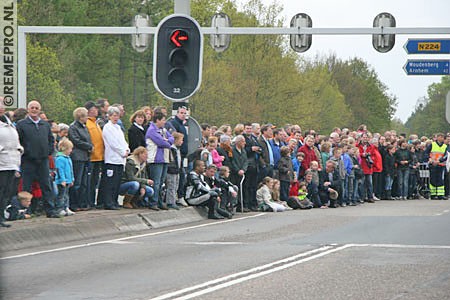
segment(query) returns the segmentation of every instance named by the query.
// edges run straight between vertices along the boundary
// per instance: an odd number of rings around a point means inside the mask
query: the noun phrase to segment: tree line
[[[202,86],[190,100],[191,115],[199,121],[217,125],[238,123],[247,121],[279,124],[300,124],[304,129],[311,128],[327,133],[335,126],[356,128],[362,122],[374,131],[389,130],[396,106],[396,99],[379,79],[375,70],[361,58],[341,59],[332,54],[314,59],[305,59],[288,48],[288,36],[266,35],[233,36],[229,50],[217,54],[208,44],[209,37],[205,36]],[[127,35],[34,34],[27,37],[28,97],[40,99],[46,112],[60,122],[70,122],[72,109],[98,97],[109,98],[111,103],[123,103],[130,112],[144,105],[172,105],[155,91],[152,81],[153,50],[151,46],[143,53],[137,53],[131,46],[131,37]],[[168,0],[151,1],[133,0],[98,1],[90,0],[49,0],[44,3],[39,0],[22,0],[18,9],[20,25],[61,26],[131,26],[131,21],[138,12],[150,15],[154,26],[163,18],[173,12],[173,2]],[[238,7],[237,1],[225,0],[192,0],[191,5],[191,14],[202,27],[210,26],[211,18],[219,10],[229,15],[234,27],[282,26],[283,21],[280,17],[282,8],[279,4],[263,5],[261,0],[250,0],[242,7]]]

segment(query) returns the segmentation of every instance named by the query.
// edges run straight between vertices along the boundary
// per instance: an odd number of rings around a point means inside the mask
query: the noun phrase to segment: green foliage
[[[59,122],[64,122],[69,123],[72,119],[72,111],[75,107],[72,95],[65,93],[60,83],[59,78],[62,67],[57,58],[55,53],[50,49],[39,44],[28,43],[27,51],[29,68],[28,67],[27,86],[29,99],[37,99],[42,103],[42,107],[49,117]]]
[[[396,131],[398,134],[403,133],[405,133],[407,137],[408,136],[414,132],[411,132],[409,128],[407,128],[403,122],[398,118],[393,118],[393,120],[391,122],[391,129]]]
[[[450,91],[450,76],[443,76],[440,82],[431,84],[428,88],[428,97],[423,99],[418,100],[415,110],[404,125],[412,132],[417,133],[420,135],[425,135],[429,136],[435,133],[448,131],[449,125],[445,118],[445,101],[447,93]]]
[[[394,96],[387,94],[387,87],[379,80],[375,71],[365,62],[359,58],[354,58],[347,61],[343,61],[332,56],[325,61],[331,71],[333,78],[336,82],[345,98],[346,103],[352,111],[353,118],[348,125],[352,128],[356,128],[361,124],[366,124],[371,131],[383,131],[391,128],[390,122],[395,112],[396,100]]]

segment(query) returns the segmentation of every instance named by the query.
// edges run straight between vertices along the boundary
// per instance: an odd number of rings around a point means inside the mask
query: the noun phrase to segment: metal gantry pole
[[[190,0],[175,0],[174,3],[174,13],[177,14],[181,14],[190,15]]]
[[[361,28],[319,28],[297,27],[290,28],[284,27],[201,27],[202,34],[218,34],[241,35],[279,35],[302,34],[325,35],[362,35],[385,34],[407,35],[414,34],[421,34],[425,35],[432,34],[450,34],[450,27],[431,27],[421,28],[411,27],[407,28],[389,27]],[[19,26],[18,35],[18,85],[19,99],[18,103],[19,107],[26,107],[26,81],[27,77],[26,54],[26,35],[31,33],[38,34],[42,33],[51,34],[111,34],[115,35],[120,34],[156,34],[156,27],[95,27],[73,26]],[[190,14],[190,4],[189,0],[175,0],[175,13]]]

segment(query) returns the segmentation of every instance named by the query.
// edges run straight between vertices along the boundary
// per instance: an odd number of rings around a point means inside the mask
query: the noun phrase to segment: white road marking
[[[133,244],[137,242],[127,241],[121,241],[115,240],[117,241],[110,241],[109,244],[115,244],[122,245]]]
[[[255,278],[279,271],[301,263],[306,262],[349,247],[347,244],[338,248],[334,248],[331,246],[325,246],[299,254],[280,260],[267,264],[256,267],[240,272],[219,278],[200,284],[169,293],[150,299],[151,300],[161,300],[168,299],[193,291],[203,288],[205,289],[173,299],[188,299],[205,294],[233,285]],[[310,256],[305,258],[299,259],[306,256]],[[216,286],[209,287],[209,286],[214,285]],[[280,266],[276,265],[283,264]]]
[[[96,242],[80,244],[71,246],[63,247],[47,250],[39,251],[4,257],[0,257],[0,260],[4,260],[18,258],[43,254],[69,250],[86,247],[105,244],[116,242],[125,241],[139,238],[159,235],[199,228],[215,225],[243,220],[247,219],[254,218],[265,215],[267,213],[260,213],[255,215],[226,220],[209,223],[198,225],[173,229],[162,231],[126,237]]]
[[[450,212],[450,210],[444,210],[444,211],[440,213],[434,214],[434,216],[441,216],[445,214]]]
[[[182,244],[197,245],[242,245],[246,243],[240,242],[219,242],[212,241],[208,242],[187,242]]]
[[[436,245],[416,245],[394,244],[347,244],[337,248],[333,248],[336,244],[326,246],[309,251],[290,257],[244,271],[229,275],[186,288],[149,299],[150,300],[163,300],[167,299],[178,300],[185,300],[200,296],[221,289],[263,276],[289,268],[293,266],[307,262],[336,252],[353,247],[367,247],[390,248],[428,249],[450,249],[450,246]]]
[[[397,244],[348,244],[355,247],[366,247],[387,248],[398,248],[417,249],[450,249],[450,246],[438,245],[417,245]]]

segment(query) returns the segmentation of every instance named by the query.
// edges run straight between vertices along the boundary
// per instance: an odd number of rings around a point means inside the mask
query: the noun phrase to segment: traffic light
[[[290,44],[292,49],[297,52],[304,52],[308,50],[311,46],[312,42],[312,34],[290,34]],[[299,28],[303,27],[312,28],[312,20],[310,16],[304,13],[298,13],[291,19],[290,26],[292,28]]]
[[[395,43],[395,34],[375,34],[371,36],[374,49],[381,53],[385,53],[390,51],[394,47]],[[374,28],[379,27],[385,28],[386,27],[396,27],[396,21],[394,17],[389,13],[384,12],[379,14],[374,18],[373,25]]]
[[[155,37],[154,59],[153,66],[153,80],[155,88],[165,97],[171,100],[176,101],[184,100],[192,96],[199,88],[201,81],[202,65],[203,43],[203,36],[201,32],[199,24],[190,16],[177,14],[168,16],[161,21],[158,27]]]

